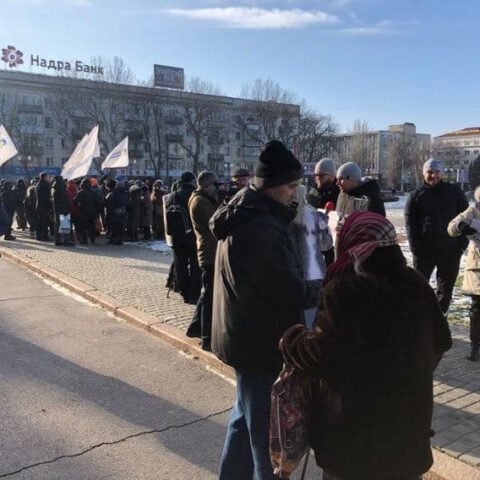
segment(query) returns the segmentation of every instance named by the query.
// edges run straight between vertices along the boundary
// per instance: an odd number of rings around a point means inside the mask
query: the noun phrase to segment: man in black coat
[[[80,183],[80,191],[75,198],[74,201],[80,208],[80,225],[81,229],[80,236],[80,243],[84,244],[88,244],[88,238],[92,244],[95,243],[96,232],[95,223],[96,218],[100,210],[100,204],[98,196],[92,189],[90,180],[86,178]]]
[[[191,221],[188,208],[188,203],[190,198],[196,187],[196,178],[193,173],[188,171],[181,174],[178,186],[174,192],[168,196],[165,203],[166,213],[165,215],[167,235],[171,234],[174,254],[174,266],[175,288],[183,297],[185,303],[196,304],[199,298],[201,289],[201,271],[199,266],[197,257],[196,240]],[[172,227],[169,223],[169,207],[172,205],[178,205],[184,212],[187,219],[187,227],[189,231],[186,235],[176,236],[171,233]]]
[[[12,186],[10,182],[4,180],[0,186],[0,199],[2,200],[5,212],[6,212],[8,221],[8,227],[4,237],[5,240],[14,240],[17,238],[11,234],[12,228],[13,219],[15,210],[15,196],[12,190]]]
[[[50,194],[50,179],[48,174],[43,171],[40,175],[40,179],[36,187],[36,214],[37,220],[36,239],[40,241],[49,241],[49,237],[48,232],[50,220],[51,199]]]
[[[315,186],[311,188],[307,196],[307,201],[315,208],[325,209],[327,202],[332,202],[333,206],[336,206],[339,194],[340,194],[340,189],[337,183],[336,172],[336,166],[334,160],[327,158],[323,158],[315,166],[314,176]]]
[[[106,186],[107,192],[108,192],[105,199],[106,213],[106,224],[110,233],[111,237],[108,243],[116,245],[122,245],[124,241],[124,236],[127,219],[127,208],[126,210],[128,196],[122,184],[118,184],[114,179],[109,179]]]
[[[378,183],[375,179],[369,178],[362,180],[362,172],[359,166],[353,162],[348,162],[341,165],[337,173],[338,182],[341,192],[337,199],[336,210],[341,217],[346,217],[356,211],[368,211],[386,216],[384,204],[380,194],[380,188]]]
[[[302,165],[280,141],[271,141],[263,150],[256,168],[253,185],[219,208],[210,221],[211,228],[218,241],[218,248],[215,262],[212,349],[220,359],[235,369],[237,380],[237,399],[229,426],[222,459],[219,480],[252,479],[253,473],[258,480],[275,479],[269,456],[269,425],[271,388],[282,366],[282,358],[278,347],[280,338],[290,326],[304,321],[303,310],[315,306],[319,295],[320,282],[304,280],[294,242],[289,227],[296,214],[295,207],[296,191],[303,175]]]
[[[70,232],[66,233],[60,232],[60,225],[61,221],[60,216],[65,216],[71,214],[69,201],[68,200],[65,183],[63,176],[59,175],[54,177],[52,184],[51,194],[51,198],[53,206],[55,239],[55,245],[73,246],[73,242],[71,242],[71,217],[70,220]]]
[[[453,238],[448,235],[447,227],[450,221],[461,212],[468,208],[468,203],[464,194],[458,186],[447,182],[443,181],[443,165],[439,160],[429,159],[423,167],[424,184],[412,193],[408,198],[405,209],[405,220],[407,233],[411,251],[413,255],[414,268],[420,271],[429,281],[433,270],[437,267],[437,297],[442,311],[446,314],[449,308],[456,279],[458,274],[461,256],[469,241],[464,236]]]

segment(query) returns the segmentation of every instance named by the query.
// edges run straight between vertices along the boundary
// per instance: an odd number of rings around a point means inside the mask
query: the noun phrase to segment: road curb
[[[235,377],[233,369],[219,360],[216,356],[209,352],[202,350],[198,344],[198,340],[187,337],[182,330],[164,323],[158,318],[138,309],[132,305],[124,303],[120,300],[100,291],[94,287],[72,278],[63,273],[39,263],[25,255],[2,245],[0,249],[0,253],[7,259],[24,267],[54,282],[123,319],[129,323],[152,334],[194,358],[203,362],[231,378]]]
[[[162,322],[157,318],[131,305],[127,305],[90,285],[69,277],[65,274],[49,267],[44,266],[25,255],[2,245],[0,251],[4,258],[20,265],[60,285],[121,318],[129,323],[154,335],[175,348],[212,367],[230,378],[235,378],[234,370],[222,362],[214,355],[201,349],[198,344],[198,340],[187,337],[182,330]],[[480,480],[480,471],[476,468],[443,452],[439,448],[433,447],[434,464],[429,473],[425,476],[425,480]]]

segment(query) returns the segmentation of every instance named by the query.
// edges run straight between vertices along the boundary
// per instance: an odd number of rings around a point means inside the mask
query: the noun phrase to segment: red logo
[[[2,55],[1,60],[8,64],[10,68],[16,67],[19,65],[24,63],[23,58],[23,52],[17,49],[13,46],[9,46],[2,49]]]

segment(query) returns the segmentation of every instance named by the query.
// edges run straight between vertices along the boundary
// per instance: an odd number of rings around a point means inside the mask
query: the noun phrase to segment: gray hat
[[[208,171],[202,171],[198,176],[197,181],[198,187],[202,189],[207,187],[217,182],[218,182],[218,178],[216,174],[212,172]]]
[[[361,181],[362,176],[362,172],[360,168],[356,163],[352,162],[348,162],[341,165],[337,172],[337,178],[341,178]]]
[[[336,176],[336,165],[334,160],[330,158],[323,158],[316,164],[315,169],[315,174],[317,175],[321,174],[328,175],[334,177]]]
[[[424,163],[423,168],[423,174],[424,174],[430,170],[433,171],[440,171],[443,173],[444,170],[443,165],[441,161],[433,158],[430,158]]]

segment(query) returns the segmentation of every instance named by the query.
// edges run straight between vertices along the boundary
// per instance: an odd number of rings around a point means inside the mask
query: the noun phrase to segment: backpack
[[[177,195],[174,194],[172,203],[166,207],[165,218],[166,222],[165,229],[166,234],[172,237],[173,246],[193,246],[195,243],[195,237],[189,215],[186,207],[178,202]]]

